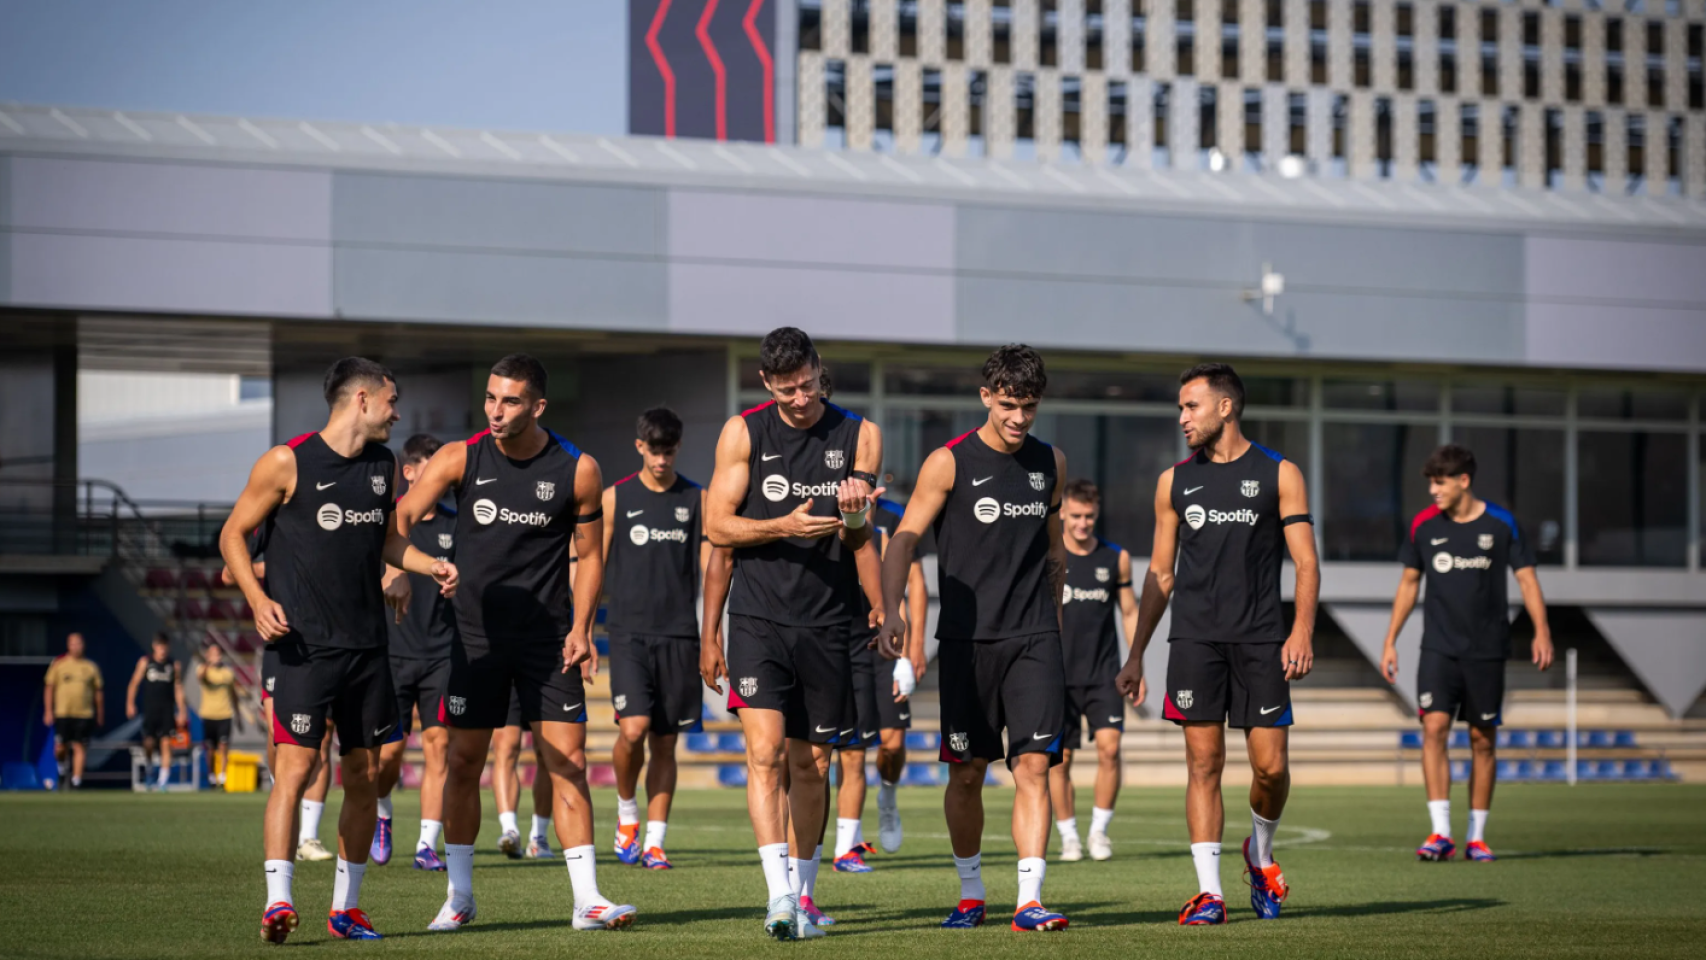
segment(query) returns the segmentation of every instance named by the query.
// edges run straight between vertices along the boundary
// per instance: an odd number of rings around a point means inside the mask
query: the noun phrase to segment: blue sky
[[[0,101],[142,110],[618,134],[626,130],[626,3],[622,0],[35,0],[0,0]]]

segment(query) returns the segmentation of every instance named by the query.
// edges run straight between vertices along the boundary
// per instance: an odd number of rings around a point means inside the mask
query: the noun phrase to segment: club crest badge
[[[452,548],[454,540],[452,534],[446,533],[441,533],[437,535],[437,541],[440,549],[447,550]]]
[[[1182,710],[1190,708],[1194,702],[1193,690],[1187,689],[1176,691],[1174,697],[1175,705]]]
[[[689,521],[691,514],[690,507],[679,506],[674,509],[674,514],[677,521],[685,523]]]
[[[825,465],[831,469],[841,469],[845,464],[844,450],[835,449],[825,451]]]
[[[1260,491],[1260,482],[1256,480],[1244,480],[1241,485],[1241,491],[1244,496],[1248,498],[1253,498],[1259,495]]]
[[[311,724],[311,718],[309,714],[297,713],[292,715],[290,726],[292,732],[299,735],[305,735],[309,732]]]
[[[456,696],[446,697],[447,710],[450,714],[459,716],[465,713],[466,706],[466,702],[465,698]]]
[[[756,677],[744,677],[739,680],[738,688],[739,692],[742,697],[750,697],[755,695],[758,689],[758,685]]]
[[[1494,544],[1494,536],[1491,534],[1480,534],[1477,539],[1477,546],[1483,550],[1489,550],[1493,548]]]
[[[1430,708],[1433,701],[1433,696],[1431,692],[1422,692],[1419,697],[1419,704],[1424,709]]]
[[[1105,583],[1109,581],[1110,577],[1110,570],[1106,567],[1098,567],[1095,571],[1096,580],[1101,583]]]
[[[950,750],[957,752],[966,752],[969,748],[969,738],[968,734],[961,732],[954,732],[949,734],[948,742]]]
[[[627,699],[625,695],[616,695],[613,700],[613,706],[616,711],[621,711],[625,709],[627,704]]]
[[[554,482],[546,481],[539,481],[536,486],[536,494],[539,500],[548,502],[554,498],[555,490],[555,486]]]
[[[1038,472],[1030,472],[1028,475],[1029,482],[1034,491],[1041,492],[1046,488],[1046,477],[1044,473]]]

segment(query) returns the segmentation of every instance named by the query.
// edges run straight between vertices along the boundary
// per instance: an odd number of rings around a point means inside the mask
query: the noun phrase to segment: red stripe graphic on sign
[[[708,28],[717,6],[719,0],[707,0],[706,4],[697,25],[696,34],[713,72],[715,81],[715,115],[716,137],[718,141],[726,141],[726,81],[724,65],[708,33]]]
[[[755,20],[761,7],[765,5],[765,0],[752,0],[743,21],[743,26],[762,68],[764,136],[765,143],[771,144],[775,143],[773,60],[756,26]]]
[[[672,139],[675,135],[675,76],[659,43],[657,38],[669,10],[671,0],[661,0],[646,35],[646,45],[659,72],[664,86],[664,122],[665,136]]]

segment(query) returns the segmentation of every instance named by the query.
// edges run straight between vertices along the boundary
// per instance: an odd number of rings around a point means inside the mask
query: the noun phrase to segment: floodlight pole
[[[1568,648],[1565,655],[1567,740],[1566,745],[1566,782],[1573,787],[1577,781],[1577,738],[1578,732],[1577,699],[1578,658],[1576,648]]]

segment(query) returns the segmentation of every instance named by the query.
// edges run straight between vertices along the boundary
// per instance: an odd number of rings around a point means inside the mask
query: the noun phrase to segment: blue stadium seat
[[[1610,731],[1600,730],[1593,730],[1589,731],[1578,731],[1578,746],[1584,746],[1594,748],[1606,748],[1612,745],[1613,739]]]
[[[1620,748],[1632,748],[1636,746],[1636,736],[1634,731],[1615,731],[1613,734],[1613,746]]]
[[[1399,744],[1401,749],[1420,749],[1422,746],[1422,735],[1420,731],[1410,730],[1400,732],[1400,737]]]
[[[712,753],[717,752],[715,736],[710,734],[700,733],[689,733],[685,740],[686,749],[691,753]]]
[[[1469,736],[1467,730],[1456,730],[1452,732],[1449,743],[1449,747],[1453,749],[1464,749],[1470,747]]]
[[[1540,778],[1549,781],[1562,781],[1566,779],[1566,762],[1561,760],[1549,760],[1544,762]]]
[[[717,735],[717,749],[724,752],[739,753],[745,753],[744,736],[737,732],[728,732]]]
[[[1498,747],[1527,748],[1533,745],[1533,735],[1531,731],[1521,730],[1501,730],[1498,737]]]
[[[607,636],[595,637],[595,646],[600,656],[607,658],[609,655],[609,641]]]
[[[714,722],[718,719],[717,714],[709,704],[702,704],[701,717],[701,721],[710,721]]]
[[[1505,781],[1517,779],[1517,762],[1512,760],[1498,760],[1496,766],[1496,777],[1501,781]]]
[[[747,783],[747,767],[743,764],[726,764],[719,767],[718,776],[720,785],[727,787],[745,787]]]
[[[909,731],[904,739],[907,750],[937,750],[940,742],[938,733],[926,731]]]
[[[1454,782],[1465,782],[1469,778],[1470,768],[1470,762],[1466,760],[1456,760],[1451,762],[1451,777]]]
[[[937,786],[941,784],[939,765],[934,763],[926,764],[913,763],[908,765],[901,784],[907,786]]]
[[[1535,742],[1536,746],[1543,749],[1560,749],[1566,747],[1567,739],[1564,731],[1549,730],[1537,731]]]

